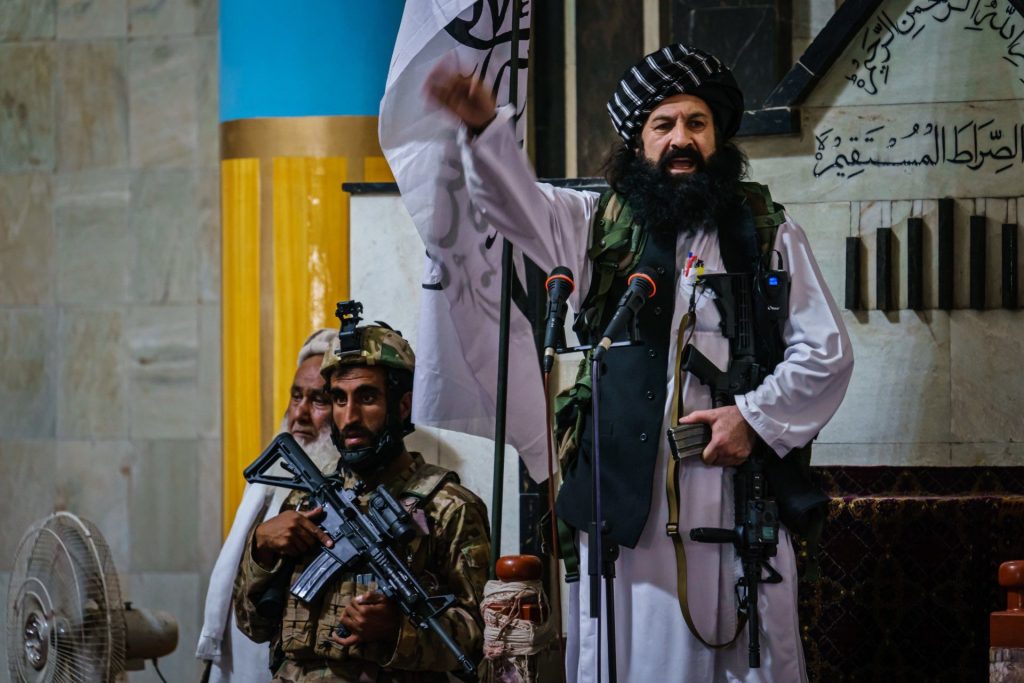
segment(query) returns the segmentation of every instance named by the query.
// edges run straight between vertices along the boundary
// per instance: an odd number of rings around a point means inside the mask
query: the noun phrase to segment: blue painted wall
[[[377,115],[405,0],[220,0],[220,121],[244,118],[319,115]]]

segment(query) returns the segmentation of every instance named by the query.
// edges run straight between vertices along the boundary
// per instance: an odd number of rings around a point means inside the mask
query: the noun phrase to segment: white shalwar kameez
[[[770,562],[784,579],[779,584],[762,584],[759,593],[761,668],[749,669],[746,628],[732,648],[712,650],[692,637],[681,615],[676,592],[676,564],[671,539],[666,535],[667,507],[665,483],[668,446],[663,438],[658,453],[648,519],[636,549],[622,548],[616,565],[615,596],[618,680],[633,683],[680,681],[795,683],[807,681],[798,625],[795,557],[788,532],[782,528],[777,556]],[[849,339],[801,228],[788,217],[778,231],[775,245],[791,278],[790,314],[784,330],[785,358],[758,389],[736,398],[738,409],[760,437],[780,455],[813,439],[839,407],[852,372],[853,359]],[[590,285],[592,266],[586,255],[599,195],[539,184],[512,134],[507,107],[478,137],[470,138],[464,128],[458,135],[471,198],[492,225],[546,271],[563,264],[575,273],[577,286],[570,302],[576,310]],[[688,561],[689,608],[703,638],[720,642],[732,638],[736,625],[735,583],[742,573],[731,546],[689,542],[688,530],[698,526],[733,527],[733,468],[709,466],[696,457],[682,463],[680,528]],[[588,581],[584,568],[581,582],[570,585],[567,666],[568,681],[590,683],[596,680],[596,620],[590,619]],[[693,284],[680,274],[688,250],[700,257],[709,273],[724,271],[716,232],[700,231],[677,241],[677,287],[672,330],[677,330],[682,315],[687,311]],[[727,367],[730,348],[719,330],[719,315],[709,295],[698,295],[694,345],[719,367]],[[684,412],[710,408],[710,392],[688,373],[682,379]],[[677,378],[666,368],[667,395],[661,434],[666,431]],[[676,336],[674,332],[668,358],[676,358]],[[587,558],[586,537],[581,538],[580,558]],[[607,664],[602,664],[603,679],[607,680]]]

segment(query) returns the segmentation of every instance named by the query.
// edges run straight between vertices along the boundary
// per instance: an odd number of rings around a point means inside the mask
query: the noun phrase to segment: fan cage
[[[8,594],[7,627],[8,670],[14,683],[112,682],[124,669],[125,649],[125,629],[121,591],[109,548],[95,525],[68,512],[58,512],[30,527],[19,544]],[[43,633],[34,637],[25,627],[34,618],[44,624]],[[43,652],[42,663],[30,661],[30,651],[35,643]]]

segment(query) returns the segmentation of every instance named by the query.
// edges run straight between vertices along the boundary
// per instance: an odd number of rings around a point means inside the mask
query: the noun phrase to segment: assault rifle
[[[264,452],[243,472],[246,481],[288,488],[307,492],[316,505],[322,507],[326,517],[318,524],[333,540],[333,547],[324,547],[291,587],[291,594],[305,602],[314,599],[328,581],[340,570],[364,569],[375,574],[380,592],[393,601],[418,628],[432,630],[453,654],[468,676],[475,677],[475,666],[440,624],[437,617],[455,602],[454,594],[430,596],[400,558],[399,549],[415,536],[415,528],[410,516],[382,485],[369,494],[367,512],[361,509],[358,499],[366,490],[362,482],[351,488],[344,488],[342,480],[335,475],[325,477],[291,435],[284,433],[277,436]],[[270,475],[266,472],[278,464],[293,476]],[[338,627],[342,637],[347,636],[345,627]]]
[[[766,459],[775,455],[766,453],[768,447],[758,438],[751,454],[737,469],[734,477],[735,525],[733,529],[713,528],[695,528],[690,531],[690,538],[695,541],[711,543],[733,543],[744,572],[736,587],[740,613],[747,619],[749,664],[752,669],[760,667],[758,588],[761,583],[779,583],[783,578],[767,561],[777,553],[779,522],[777,501],[769,495]],[[742,273],[726,273],[703,276],[699,283],[714,292],[716,308],[720,311],[722,332],[730,343],[730,363],[727,371],[721,371],[690,343],[684,348],[680,368],[692,373],[711,390],[713,407],[735,404],[735,395],[751,391],[761,383],[768,371],[756,362],[755,351],[750,276]]]

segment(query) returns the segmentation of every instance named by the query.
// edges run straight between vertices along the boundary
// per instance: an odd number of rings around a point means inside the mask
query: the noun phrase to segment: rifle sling
[[[668,501],[668,520],[665,531],[672,541],[676,558],[677,578],[677,596],[682,615],[687,626],[694,637],[705,646],[715,649],[730,647],[741,634],[747,622],[747,613],[739,608],[735,634],[728,641],[720,643],[711,643],[700,634],[692,618],[688,602],[687,562],[684,544],[679,531],[680,498],[679,491],[679,481],[680,461],[670,455],[668,459],[668,470],[666,480],[666,490]],[[670,427],[677,426],[682,411],[681,400],[682,386],[680,368],[683,348],[689,340],[688,331],[695,327],[695,314],[691,311],[684,315],[679,326],[674,376],[676,387],[673,393]]]

